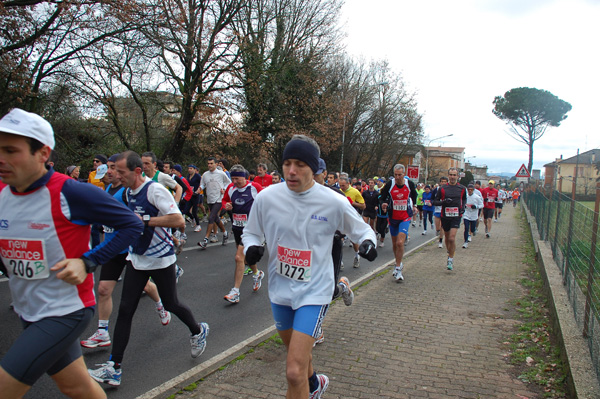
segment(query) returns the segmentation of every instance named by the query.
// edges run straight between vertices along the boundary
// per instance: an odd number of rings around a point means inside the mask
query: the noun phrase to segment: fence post
[[[566,283],[566,277],[569,270],[570,264],[571,250],[572,238],[573,224],[575,205],[576,186],[577,182],[577,176],[579,161],[579,148],[577,154],[577,158],[572,183],[572,198],[571,198],[568,230],[567,243],[567,253],[565,263],[565,272],[563,275],[563,285],[567,284]]]
[[[553,179],[552,186],[548,186],[546,191],[546,195],[548,199],[548,210],[546,219],[547,221],[547,225],[545,233],[544,241],[548,241],[549,239],[550,221],[550,217],[552,204],[552,200],[554,188],[553,185],[554,185],[554,181]]]
[[[559,231],[560,223],[561,198],[562,196],[562,184],[563,180],[562,175],[559,179],[558,193],[557,202],[557,210],[555,228],[555,233],[553,247],[553,252],[555,259],[558,252],[557,249]]]
[[[594,213],[592,234],[591,243],[591,251],[588,274],[587,291],[586,296],[585,313],[583,333],[584,337],[588,338],[589,324],[590,312],[592,296],[591,294],[593,287],[594,274],[595,270],[597,236],[598,230],[598,219],[600,208],[600,182],[596,182],[596,197]]]

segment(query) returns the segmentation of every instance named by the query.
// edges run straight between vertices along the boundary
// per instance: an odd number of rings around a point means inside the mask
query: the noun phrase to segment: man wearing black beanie
[[[332,256],[332,238],[336,230],[344,232],[355,242],[360,242],[360,254],[371,262],[377,255],[374,243],[376,239],[374,232],[362,219],[346,199],[314,181],[313,176],[318,172],[320,151],[316,141],[306,136],[296,134],[286,146],[283,153],[283,170],[285,184],[272,185],[257,195],[242,237],[247,264],[256,264],[264,254],[263,236],[269,249],[268,270],[268,282],[269,296],[277,330],[287,349],[286,374],[288,385],[287,398],[315,399],[320,397],[330,383],[328,377],[322,374],[317,375],[312,366],[312,347],[320,333],[322,322],[333,294],[335,280]],[[284,217],[273,218],[273,213]]]

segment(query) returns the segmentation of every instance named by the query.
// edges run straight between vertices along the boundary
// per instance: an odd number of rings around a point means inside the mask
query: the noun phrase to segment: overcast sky
[[[426,1],[388,0],[346,0],[341,21],[347,33],[346,48],[350,55],[372,59],[387,59],[394,70],[402,75],[409,87],[417,93],[418,107],[424,118],[425,141],[452,134],[449,138],[433,141],[430,145],[458,146],[465,147],[465,155],[473,164],[489,166],[488,172],[516,172],[521,165],[528,163],[528,149],[525,143],[515,141],[506,132],[509,128],[492,113],[494,97],[516,87],[531,87],[546,90],[572,105],[572,110],[558,128],[550,128],[534,146],[534,170],[562,155],[566,158],[587,150],[600,147],[600,127],[595,117],[600,114],[600,52],[597,45],[600,33],[600,0],[430,0]]]

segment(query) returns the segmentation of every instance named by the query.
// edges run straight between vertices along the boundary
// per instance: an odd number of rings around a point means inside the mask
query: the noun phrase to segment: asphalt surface
[[[235,245],[232,238],[225,247],[218,243],[209,245],[208,249],[202,251],[195,243],[204,237],[204,231],[195,234],[188,226],[188,242],[184,251],[178,258],[178,263],[185,271],[178,285],[178,297],[191,308],[197,320],[209,323],[210,333],[206,350],[200,358],[192,359],[190,355],[189,332],[186,326],[174,316],[168,326],[161,325],[153,303],[148,297],[142,298],[135,316],[130,339],[123,362],[123,374],[121,386],[117,388],[105,386],[109,398],[120,399],[137,397],[212,358],[273,325],[268,296],[266,275],[261,290],[252,293],[252,278],[244,278],[241,289],[241,301],[237,304],[230,304],[223,299],[233,285]],[[0,278],[0,357],[4,354],[22,330],[17,315],[9,309],[10,293],[5,278]],[[345,246],[343,256],[345,268],[342,273],[352,282],[393,260],[390,237],[386,236],[385,248],[378,248],[379,257],[372,263],[362,259],[359,269],[352,268],[353,250]],[[24,398],[59,398],[63,397],[50,378],[45,375],[34,386]],[[108,360],[111,347],[83,350],[85,362],[90,369]],[[425,236],[421,235],[421,227],[412,227],[410,231],[411,240],[407,247],[407,251],[432,238],[432,232]],[[114,308],[109,328],[111,335],[114,330],[120,296],[120,283],[113,294]],[[97,327],[97,315],[89,327],[83,339],[94,333]],[[267,269],[264,260],[259,263],[259,269]]]

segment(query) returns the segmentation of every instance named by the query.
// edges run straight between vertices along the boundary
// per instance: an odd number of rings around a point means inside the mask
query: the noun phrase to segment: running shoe
[[[176,283],[178,283],[179,279],[183,274],[184,272],[184,270],[177,265],[176,266]]]
[[[101,364],[97,364],[97,366],[101,366],[96,370],[88,369],[89,374],[95,381],[113,386],[120,386],[122,372],[120,368],[115,370],[114,366],[114,362],[108,361],[107,363]]]
[[[354,268],[359,268],[360,266],[360,260],[359,256],[355,256],[354,258],[353,265]]]
[[[244,272],[244,276],[250,275],[254,273],[253,272],[252,269],[248,266],[247,265]]]
[[[214,234],[212,234],[210,240],[208,240],[212,243],[214,243],[218,242],[218,239],[216,235]]]
[[[201,225],[197,225],[196,227],[195,225],[194,232],[201,232],[202,228],[201,229]]]
[[[497,222],[498,221],[497,217],[495,220],[494,218],[494,222]]]
[[[447,270],[448,270],[452,271],[453,269],[453,259],[448,258],[447,263]]]
[[[344,270],[344,264],[342,260],[340,263],[340,271]]]
[[[324,334],[321,330],[321,333],[319,337],[317,338],[313,344],[313,348],[314,347],[318,344],[320,344],[324,342]]]
[[[173,237],[178,240],[181,238],[181,232],[179,230],[175,230],[173,233]]]
[[[329,379],[326,375],[322,374],[317,374],[317,378],[319,383],[318,388],[313,392],[309,394],[309,399],[320,399],[327,388],[329,383]]]
[[[486,232],[485,236],[486,238],[490,238],[490,233],[488,233]]]
[[[353,302],[354,296],[354,294],[350,286],[350,285],[349,281],[347,277],[341,277],[338,283],[338,285],[342,286],[342,297],[345,305],[347,306],[351,306]]]
[[[186,233],[181,233],[181,239],[185,241],[187,241],[188,238]]]
[[[89,348],[103,347],[110,346],[111,344],[110,336],[107,330],[102,329],[102,330],[99,329],[91,336],[86,340],[79,341],[82,347]]]
[[[259,270],[258,274],[254,275],[253,276],[253,291],[257,291],[261,288],[262,280],[264,276],[264,272],[260,270]]]
[[[200,329],[200,334],[194,335],[190,338],[191,348],[191,354],[192,358],[196,358],[201,355],[204,351],[206,347],[206,341],[209,334],[209,325],[203,322],[199,323]]]
[[[223,239],[222,244],[223,246],[226,245],[228,240],[229,234],[227,230],[225,230],[223,234]]]
[[[201,249],[205,249],[207,248],[208,240],[207,238],[204,238],[203,241],[198,242],[197,245],[201,247]]]
[[[405,244],[408,245],[410,241],[410,235],[407,235],[406,237]]]
[[[462,248],[468,248],[468,242],[464,242],[464,245],[463,243]]]
[[[385,247],[384,246],[384,242],[382,241],[380,241],[379,246],[381,248]]]
[[[396,267],[394,272],[393,276],[396,280],[397,281],[404,281],[404,278],[402,274],[403,267]]]
[[[160,308],[156,308],[156,310],[160,318],[161,324],[164,326],[168,325],[171,319],[171,314],[162,307]]]
[[[188,216],[185,216],[185,219],[186,223],[190,223],[191,224],[193,223],[192,219]]]
[[[426,235],[427,234],[427,230],[425,230],[420,234],[422,235]]]
[[[224,297],[225,300],[231,303],[238,303],[240,299],[240,295],[239,290],[237,291],[233,289],[231,289],[229,293],[225,296]]]
[[[443,242],[441,241],[439,242],[438,243],[438,248],[443,248]]]
[[[416,222],[414,220],[412,223],[413,228],[414,227],[416,226]]]
[[[472,238],[469,234],[467,241],[467,242],[471,242],[472,240]]]

